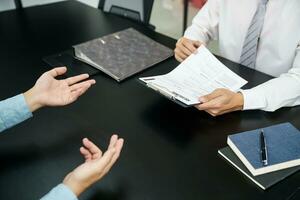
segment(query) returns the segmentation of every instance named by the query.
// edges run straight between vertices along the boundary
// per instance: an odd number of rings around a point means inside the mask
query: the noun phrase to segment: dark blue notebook
[[[285,123],[263,128],[266,140],[267,149],[268,157],[268,165],[264,167],[261,160],[260,137],[260,131],[263,129],[260,129],[244,132],[228,136],[227,143],[247,168],[254,176],[276,171],[283,169],[300,165],[300,134],[299,130],[295,128],[292,124],[288,123]]]

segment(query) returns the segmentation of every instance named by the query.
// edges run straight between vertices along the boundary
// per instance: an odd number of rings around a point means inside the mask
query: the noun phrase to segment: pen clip
[[[268,164],[268,156],[267,147],[266,140],[265,136],[264,131],[265,130],[261,129],[260,134],[260,141],[261,159],[263,166],[267,166]]]

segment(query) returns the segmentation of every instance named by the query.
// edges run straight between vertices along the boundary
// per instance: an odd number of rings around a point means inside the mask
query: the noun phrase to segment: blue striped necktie
[[[255,67],[256,60],[258,47],[259,39],[263,27],[264,21],[264,19],[266,11],[266,5],[268,2],[268,0],[260,0],[260,2],[252,20],[252,21],[248,29],[247,35],[244,41],[244,43],[240,59],[241,64],[254,69]]]

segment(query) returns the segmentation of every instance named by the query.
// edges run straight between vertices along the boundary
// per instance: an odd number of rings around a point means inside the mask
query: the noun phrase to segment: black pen
[[[260,132],[260,136],[261,152],[261,160],[264,166],[268,165],[268,157],[267,148],[266,139],[264,133],[264,132],[262,129]]]

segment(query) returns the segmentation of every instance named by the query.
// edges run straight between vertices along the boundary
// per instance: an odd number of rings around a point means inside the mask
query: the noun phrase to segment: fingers
[[[71,96],[69,100],[66,104],[69,104],[75,102],[85,91],[83,89],[79,89],[71,92]]]
[[[215,98],[205,103],[204,103],[197,105],[197,108],[200,110],[218,109],[221,107],[221,103],[219,102],[223,101],[220,99],[223,98],[219,96]]]
[[[180,62],[182,62],[188,57],[185,55],[181,52],[180,51],[180,50],[176,48],[174,51],[176,60]]]
[[[91,86],[92,85],[87,85],[87,86],[80,88],[71,92],[71,95],[70,102],[67,103],[71,103],[75,101],[88,90]]]
[[[182,62],[184,60],[193,53],[195,53],[197,52],[197,48],[202,44],[198,41],[196,41],[190,40],[186,38],[180,38],[176,44],[176,47],[174,51],[175,55],[175,58],[180,62]]]
[[[119,154],[123,146],[124,140],[122,138],[118,138],[118,135],[114,134],[111,138],[110,141],[110,145],[109,143],[108,149],[110,149],[115,148],[117,153],[119,152]]]
[[[209,94],[201,97],[198,99],[203,103],[205,103],[212,100],[212,99],[217,98],[217,97],[222,95],[222,91],[219,89],[216,90]]]
[[[102,159],[101,156],[102,156],[102,152],[93,142],[86,138],[84,138],[82,142],[83,142],[83,147],[80,148],[80,152],[83,154],[86,159],[91,160],[98,159]],[[118,158],[123,145],[123,139],[118,139],[118,137],[117,135],[113,135],[110,140],[110,144],[109,145],[108,150],[113,150],[117,153],[113,160],[114,160],[114,163],[117,158]]]
[[[187,56],[191,55],[195,50],[196,52],[196,48],[190,43],[183,43],[180,45],[178,45],[178,49],[180,52],[186,56]]]
[[[210,115],[214,117],[225,114],[226,113],[233,111],[231,109],[221,110],[215,109],[211,109],[209,110],[205,110],[206,112],[210,114]]]
[[[210,106],[211,107],[204,110],[213,116],[217,116],[225,114],[230,112],[242,110],[243,108],[244,103],[243,102],[243,96],[240,96],[243,94],[236,93],[238,94],[234,95],[230,92],[232,95],[233,96],[228,96],[224,95],[220,96],[213,100],[212,101],[217,100]]]
[[[113,148],[115,149],[115,153],[110,161],[107,165],[104,170],[104,173],[107,173],[112,167],[119,157],[122,149],[123,148],[124,140],[125,139],[120,138],[122,139],[118,139],[116,142],[114,147]]]
[[[205,112],[206,112],[212,116],[214,117],[218,116],[217,111],[215,110],[205,110]]]
[[[101,168],[102,173],[100,174],[104,174],[103,175],[107,173],[108,171],[106,170],[110,164],[113,158],[115,153],[116,153],[116,149],[115,148],[111,148],[110,150],[109,148],[97,162],[98,164],[100,170]]]
[[[183,62],[184,61],[183,58],[179,57],[175,52],[175,59],[179,62]]]
[[[89,88],[90,86],[95,84],[97,82],[93,79],[91,80],[86,81],[79,83],[75,84],[71,86],[70,87],[71,91],[74,91],[79,89],[88,87]]]
[[[182,48],[182,50],[186,49],[186,50],[185,53],[186,51],[189,55],[193,53],[194,53],[201,44],[199,41],[192,40],[185,38],[181,38],[178,42],[178,47]]]
[[[88,78],[90,76],[87,74],[82,74],[80,75],[79,75],[72,77],[66,79],[66,82],[69,84],[67,85],[72,85],[79,82],[84,80]]]
[[[87,149],[83,147],[80,147],[80,151],[81,153],[84,157],[86,162],[88,162],[92,160],[92,156],[91,152]]]
[[[189,53],[189,55],[197,51],[197,47],[199,46],[195,46],[198,44],[196,42],[192,41],[185,41],[181,44],[183,44],[183,47],[185,47],[186,51],[184,51]],[[185,49],[183,48],[182,48],[183,50]]]
[[[86,164],[88,165],[81,165],[84,166],[89,166],[89,171],[94,175],[91,175],[95,178],[93,178],[92,183],[102,178],[111,168],[117,160],[119,157],[124,143],[124,139],[118,139],[118,135],[113,135],[110,140],[110,143],[108,149],[103,155],[103,156],[94,157],[95,154],[99,154],[102,153],[100,149],[92,142],[86,138],[83,139],[83,145],[80,149],[81,154],[85,157],[87,163]]]
[[[110,162],[110,167],[114,164],[119,157],[124,144],[124,140],[125,139],[121,138],[119,139],[118,139],[116,143],[114,148],[116,149],[116,153],[114,155],[111,164]]]
[[[174,51],[175,55],[175,57],[178,61],[181,60],[181,61],[185,60],[188,56],[192,54],[192,51],[187,48],[183,43],[183,40],[185,40],[185,39],[181,39],[177,42],[176,47]]]
[[[216,89],[216,90],[209,94],[201,97],[199,99],[202,103],[195,106],[198,110],[219,109],[218,108],[222,107],[221,106],[223,93],[223,89]]]
[[[242,110],[244,105],[244,102],[242,94],[233,92],[229,90],[225,89],[217,89],[212,93],[203,97],[201,99],[203,103],[196,106],[197,109],[206,111],[207,112],[213,116],[216,116],[235,111]]]
[[[116,143],[118,140],[118,135],[115,135],[115,134],[111,136],[110,142],[108,148],[109,149],[114,148],[116,144]]]
[[[197,48],[198,48],[203,44],[201,42],[197,41],[192,41],[194,46]]]
[[[67,68],[65,67],[57,67],[59,68],[55,68],[45,73],[49,73],[52,77],[54,77],[65,74],[67,70]]]
[[[124,142],[124,141],[122,138],[118,139],[118,135],[113,135],[110,140],[110,145],[109,143],[108,149],[104,154],[99,160],[98,165],[102,167],[103,171],[102,173],[105,174],[108,172],[117,160],[119,158]]]
[[[85,148],[85,149],[89,151],[91,155],[91,158],[94,159],[101,158],[102,154],[102,152],[93,142],[86,138],[84,138],[83,141],[82,141]]]
[[[200,105],[196,105],[198,106],[194,106],[199,110],[204,111],[208,113],[212,116],[215,117],[219,115],[221,115],[225,113],[227,113],[228,110],[224,110],[224,111],[218,108],[204,108],[204,105],[202,108]],[[214,107],[213,105],[212,107]]]
[[[77,89],[79,90],[73,91],[71,92],[71,96],[69,102],[67,102],[68,104],[73,102],[77,100],[79,96],[80,97],[83,93],[82,89]]]
[[[117,139],[119,140],[117,141],[115,146],[116,150],[116,152],[120,154],[121,150],[122,150],[124,143],[124,139],[123,138],[119,138],[121,139]]]

